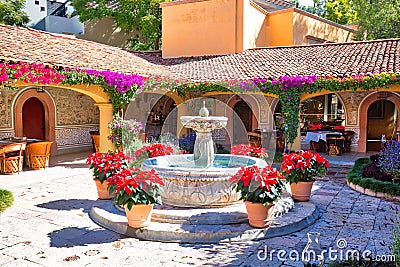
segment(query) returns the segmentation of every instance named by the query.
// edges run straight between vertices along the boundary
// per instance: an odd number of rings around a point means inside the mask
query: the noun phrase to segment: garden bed
[[[381,181],[371,178],[366,178],[362,176],[362,170],[364,166],[371,162],[368,158],[357,159],[353,167],[347,175],[347,184],[353,189],[361,193],[371,196],[384,198],[389,200],[393,200],[400,201],[400,185],[390,182]]]

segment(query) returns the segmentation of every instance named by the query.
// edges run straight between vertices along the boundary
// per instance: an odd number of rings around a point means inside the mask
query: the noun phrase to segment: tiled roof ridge
[[[400,42],[400,38],[390,38],[388,39],[380,39],[374,40],[356,41],[348,42],[330,43],[316,44],[300,45],[284,46],[264,47],[259,47],[251,48],[247,50],[243,51],[258,50],[270,50],[270,49],[274,50],[292,48],[290,49],[301,48],[322,47],[329,46],[333,46],[350,45],[359,44],[376,43],[387,42],[391,41]]]

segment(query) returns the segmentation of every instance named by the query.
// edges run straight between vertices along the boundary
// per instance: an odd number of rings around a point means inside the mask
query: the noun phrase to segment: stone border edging
[[[208,243],[231,242],[257,240],[281,236],[299,231],[314,223],[319,217],[319,211],[315,205],[309,202],[297,202],[295,208],[290,212],[281,217],[275,219],[273,225],[268,228],[260,229],[251,227],[246,223],[227,225],[186,225],[167,223],[152,222],[148,227],[140,229],[131,228],[127,224],[125,214],[117,210],[111,202],[113,201],[97,200],[91,208],[89,215],[92,220],[101,226],[118,233],[132,237],[145,240],[167,242],[192,243]]]
[[[399,201],[400,203],[400,196],[394,196],[386,193],[378,192],[373,191],[367,188],[362,187],[358,185],[356,185],[346,180],[348,186],[352,189],[360,193],[370,196],[374,197],[383,198],[390,201]]]

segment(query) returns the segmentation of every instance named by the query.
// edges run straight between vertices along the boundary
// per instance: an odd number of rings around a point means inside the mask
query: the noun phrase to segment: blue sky
[[[313,6],[313,0],[299,0],[300,5],[305,6]]]

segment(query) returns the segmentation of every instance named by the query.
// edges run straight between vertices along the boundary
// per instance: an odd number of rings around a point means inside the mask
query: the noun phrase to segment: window
[[[35,5],[39,5],[40,4],[39,0],[35,0]]]
[[[45,12],[45,7],[40,7],[40,11],[43,12]]]

